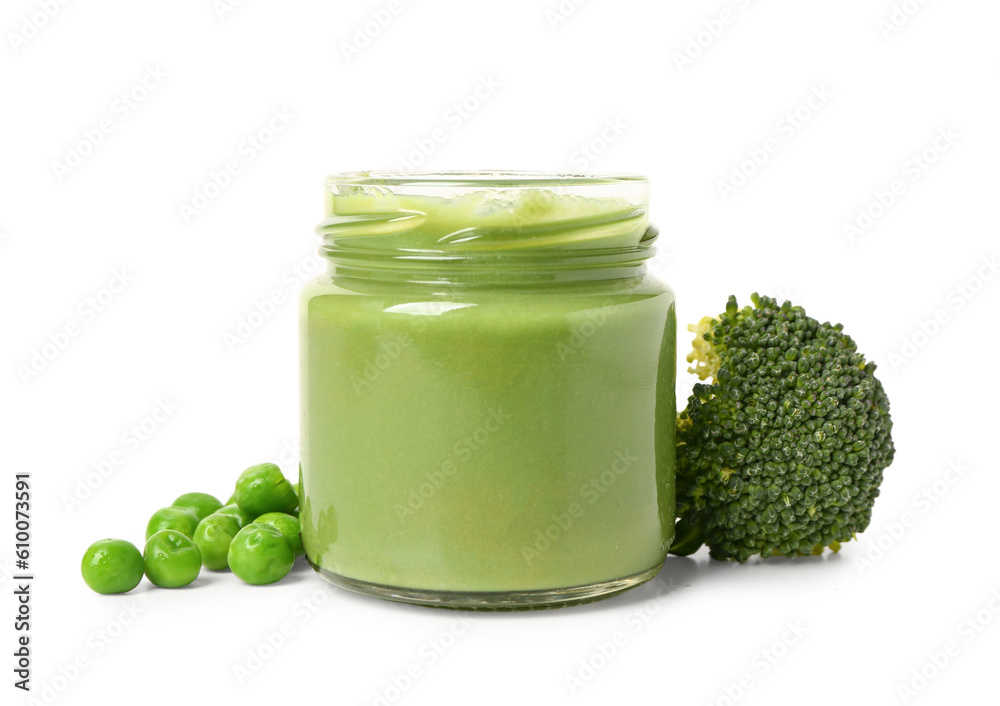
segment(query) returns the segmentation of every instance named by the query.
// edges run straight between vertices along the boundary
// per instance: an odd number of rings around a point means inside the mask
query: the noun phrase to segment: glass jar
[[[393,600],[447,607],[495,609],[566,605],[616,593],[649,580],[662,566],[674,528],[675,310],[673,292],[645,270],[657,232],[647,221],[648,181],[641,177],[478,172],[430,174],[343,173],[326,179],[325,219],[319,227],[329,271],[304,286],[301,297],[301,533],[308,561],[325,579],[353,591]]]

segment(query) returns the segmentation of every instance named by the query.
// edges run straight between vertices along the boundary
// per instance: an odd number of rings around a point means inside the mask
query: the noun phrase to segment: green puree
[[[572,251],[637,245],[646,232],[645,213],[619,201],[560,196],[548,191],[527,191],[505,199],[474,194],[457,199],[391,195],[330,195],[337,247],[373,253],[405,248],[468,255],[473,263],[419,265],[408,275],[356,266],[348,254],[302,292],[302,539],[309,560],[321,570],[359,581],[414,589],[479,592],[556,589],[608,581],[645,571],[662,563],[674,528],[673,457],[675,330],[673,294],[639,267],[585,268],[562,261]],[[544,276],[488,258],[541,253],[547,264]]]

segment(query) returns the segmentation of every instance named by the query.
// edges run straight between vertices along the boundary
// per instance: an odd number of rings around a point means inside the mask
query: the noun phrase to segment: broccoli
[[[677,534],[670,553],[687,556],[706,543],[713,558],[745,561],[751,557],[819,555],[828,546],[834,551],[868,526],[884,472],[894,457],[888,400],[871,362],[867,362],[840,324],[819,323],[799,307],[753,293],[753,306],[739,308],[735,297],[730,295],[724,315],[704,318],[688,329],[697,334],[687,360],[701,380],[712,378],[711,384],[697,383],[677,423]]]

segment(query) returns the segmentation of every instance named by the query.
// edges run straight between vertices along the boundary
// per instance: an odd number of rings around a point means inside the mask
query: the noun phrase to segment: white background
[[[0,539],[4,557],[3,704],[27,701],[13,682],[13,472],[33,473],[33,697],[40,703],[285,703],[404,704],[626,702],[696,704],[987,703],[1000,642],[1000,574],[996,556],[996,335],[1000,51],[997,3],[980,0],[918,3],[886,0],[718,2],[401,0],[384,29],[366,22],[388,12],[389,2],[97,3],[6,0],[0,15],[0,233],[0,437],[6,474]],[[328,587],[303,566],[280,585],[254,589],[225,574],[206,573],[187,590],[140,589],[110,598],[89,591],[79,576],[79,559],[90,541],[110,535],[140,543],[147,515],[182,492],[200,490],[227,497],[234,477],[248,464],[278,459],[289,476],[296,471],[297,377],[295,290],[314,259],[323,175],[338,170],[407,168],[636,171],[652,178],[652,217],[662,230],[659,272],[677,291],[682,325],[721,310],[730,292],[746,300],[753,290],[791,298],[820,320],[840,320],[879,369],[892,403],[897,451],[868,530],[834,557],[735,564],[672,558],[650,586],[591,606],[529,614],[465,615],[380,602]],[[181,212],[230,160],[240,172],[193,216]],[[226,340],[277,289],[279,304],[245,339]],[[160,402],[175,408],[142,442],[127,436]],[[951,641],[954,654],[940,670],[926,664]],[[129,282],[117,295],[102,291],[118,272]],[[120,461],[106,479],[93,474],[114,453]],[[762,166],[742,163],[766,145],[773,148]],[[285,623],[291,628],[276,650],[266,640]],[[609,659],[599,649],[618,633],[621,645]],[[909,700],[898,689],[921,686],[912,669],[930,676]],[[889,206],[877,205],[896,181],[897,194]],[[679,375],[685,399],[694,376]],[[54,349],[69,325],[77,334]]]

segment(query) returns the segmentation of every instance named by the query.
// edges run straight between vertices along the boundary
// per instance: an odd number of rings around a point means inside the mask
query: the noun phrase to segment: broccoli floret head
[[[820,554],[828,546],[834,551],[868,526],[884,472],[894,457],[888,399],[874,370],[839,324],[821,323],[807,316],[803,308],[754,294],[751,306],[740,308],[732,295],[723,314],[688,327],[696,336],[688,361],[703,383],[696,384],[677,425],[677,496],[679,521],[672,553],[686,555],[707,543],[713,558],[744,561],[753,556],[794,556]]]

